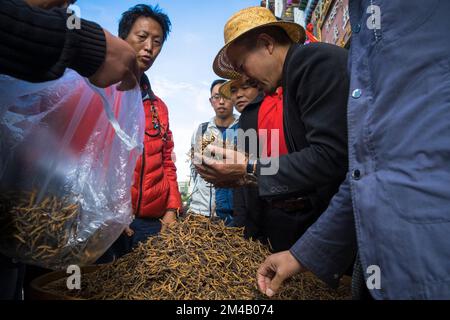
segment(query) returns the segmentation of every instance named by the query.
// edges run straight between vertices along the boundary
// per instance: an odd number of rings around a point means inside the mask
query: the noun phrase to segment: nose
[[[145,41],[144,48],[147,52],[152,53],[153,47],[153,42],[150,38]]]
[[[237,98],[241,98],[244,96],[243,92],[244,94],[244,90],[243,90],[239,88],[237,92]]]

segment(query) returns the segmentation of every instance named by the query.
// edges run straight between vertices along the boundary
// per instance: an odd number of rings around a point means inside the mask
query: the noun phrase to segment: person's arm
[[[349,77],[346,68],[347,54],[344,49],[327,46],[323,49],[315,49],[312,44],[308,46],[312,46],[293,56],[288,68],[287,84],[288,88],[287,93],[292,96],[295,91],[295,99],[296,107],[300,109],[302,123],[297,124],[304,125],[307,147],[299,151],[283,156],[279,158],[279,171],[274,175],[264,174],[264,169],[272,164],[266,165],[259,163],[257,173],[260,196],[268,198],[288,195],[307,194],[330,183],[343,180],[348,167],[347,148],[347,104],[349,88]]]
[[[341,186],[339,191],[332,200],[328,208],[297,242],[290,250],[269,256],[259,268],[257,277],[259,289],[268,296],[272,296],[277,293],[283,282],[298,273],[310,271],[331,287],[335,288],[339,285],[339,280],[355,259],[357,248],[356,232],[349,181],[348,177]]]
[[[113,36],[97,24],[83,19],[79,19],[79,27],[73,28],[68,28],[68,14],[66,9],[56,8],[45,10],[38,7],[32,7],[22,0],[0,0],[0,35],[2,39],[0,46],[0,72],[20,79],[32,82],[41,82],[54,80],[62,76],[66,68],[70,68],[76,71],[81,75],[90,79],[91,83],[100,87],[106,87],[118,82],[123,81],[119,89],[132,89],[137,83],[137,66],[136,55],[133,49],[123,40]]]
[[[36,6],[45,9],[49,9],[55,7],[64,7],[64,8],[76,2],[76,0],[25,0],[28,4],[32,6]]]
[[[337,287],[339,280],[349,268],[355,259],[357,248],[356,233],[349,180],[348,176],[332,200],[328,208],[315,223],[307,231],[290,250],[290,251],[303,266],[332,287]]]
[[[67,28],[68,15],[66,9],[58,8],[47,10],[36,7],[32,7],[20,0],[1,0],[0,11],[0,31],[2,36],[0,59],[0,72],[31,82],[39,82],[57,79],[62,75],[67,67],[74,69],[83,76],[88,77],[92,76],[102,64],[105,58],[106,46],[105,35],[101,27],[97,24],[80,18],[80,28],[72,30]]]

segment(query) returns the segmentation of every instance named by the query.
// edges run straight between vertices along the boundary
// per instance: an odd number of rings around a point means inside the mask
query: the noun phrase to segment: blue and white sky
[[[141,3],[153,5],[158,4],[170,17],[172,24],[172,32],[165,44],[160,55],[152,67],[147,73],[151,81],[155,94],[165,101],[169,109],[170,117],[170,125],[174,135],[175,145],[175,150],[177,157],[178,181],[187,181],[189,177],[189,166],[187,162],[191,135],[195,128],[201,123],[207,121],[215,115],[208,101],[210,83],[217,78],[212,69],[212,63],[216,54],[224,44],[223,35],[223,27],[230,16],[239,10],[251,6],[256,6],[260,4],[260,0],[162,0],[156,1],[114,0],[78,0],[76,4],[80,9],[82,18],[97,22],[104,28],[117,35],[118,24],[121,14],[131,6]]]

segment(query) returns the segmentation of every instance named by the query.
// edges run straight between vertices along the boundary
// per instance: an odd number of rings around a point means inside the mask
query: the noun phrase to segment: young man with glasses
[[[222,141],[229,145],[236,144],[236,132],[238,128],[238,123],[239,117],[233,113],[233,101],[224,97],[219,92],[220,87],[227,81],[220,79],[213,81],[210,89],[211,95],[209,100],[212,107],[214,109],[215,115],[209,122],[205,122],[199,125],[192,136],[191,143],[192,150],[200,150],[203,141],[214,139],[215,143]],[[192,165],[191,167],[193,183],[193,188],[189,212],[212,217],[216,216],[224,220],[227,225],[232,225],[233,207],[233,189],[215,188],[202,179],[197,173]]]

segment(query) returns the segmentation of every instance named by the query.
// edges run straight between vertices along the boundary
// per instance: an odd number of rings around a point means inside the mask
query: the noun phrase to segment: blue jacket
[[[335,285],[352,261],[358,248],[364,270],[373,270],[371,266],[379,267],[381,288],[371,290],[372,296],[378,299],[450,299],[450,38],[448,34],[450,27],[450,0],[414,0],[404,1],[382,0],[350,0],[350,19],[353,32],[349,64],[351,75],[350,95],[348,109],[349,151],[349,174],[325,213],[291,249],[291,253],[309,269],[331,285]],[[369,271],[365,276],[370,281],[373,273]]]

